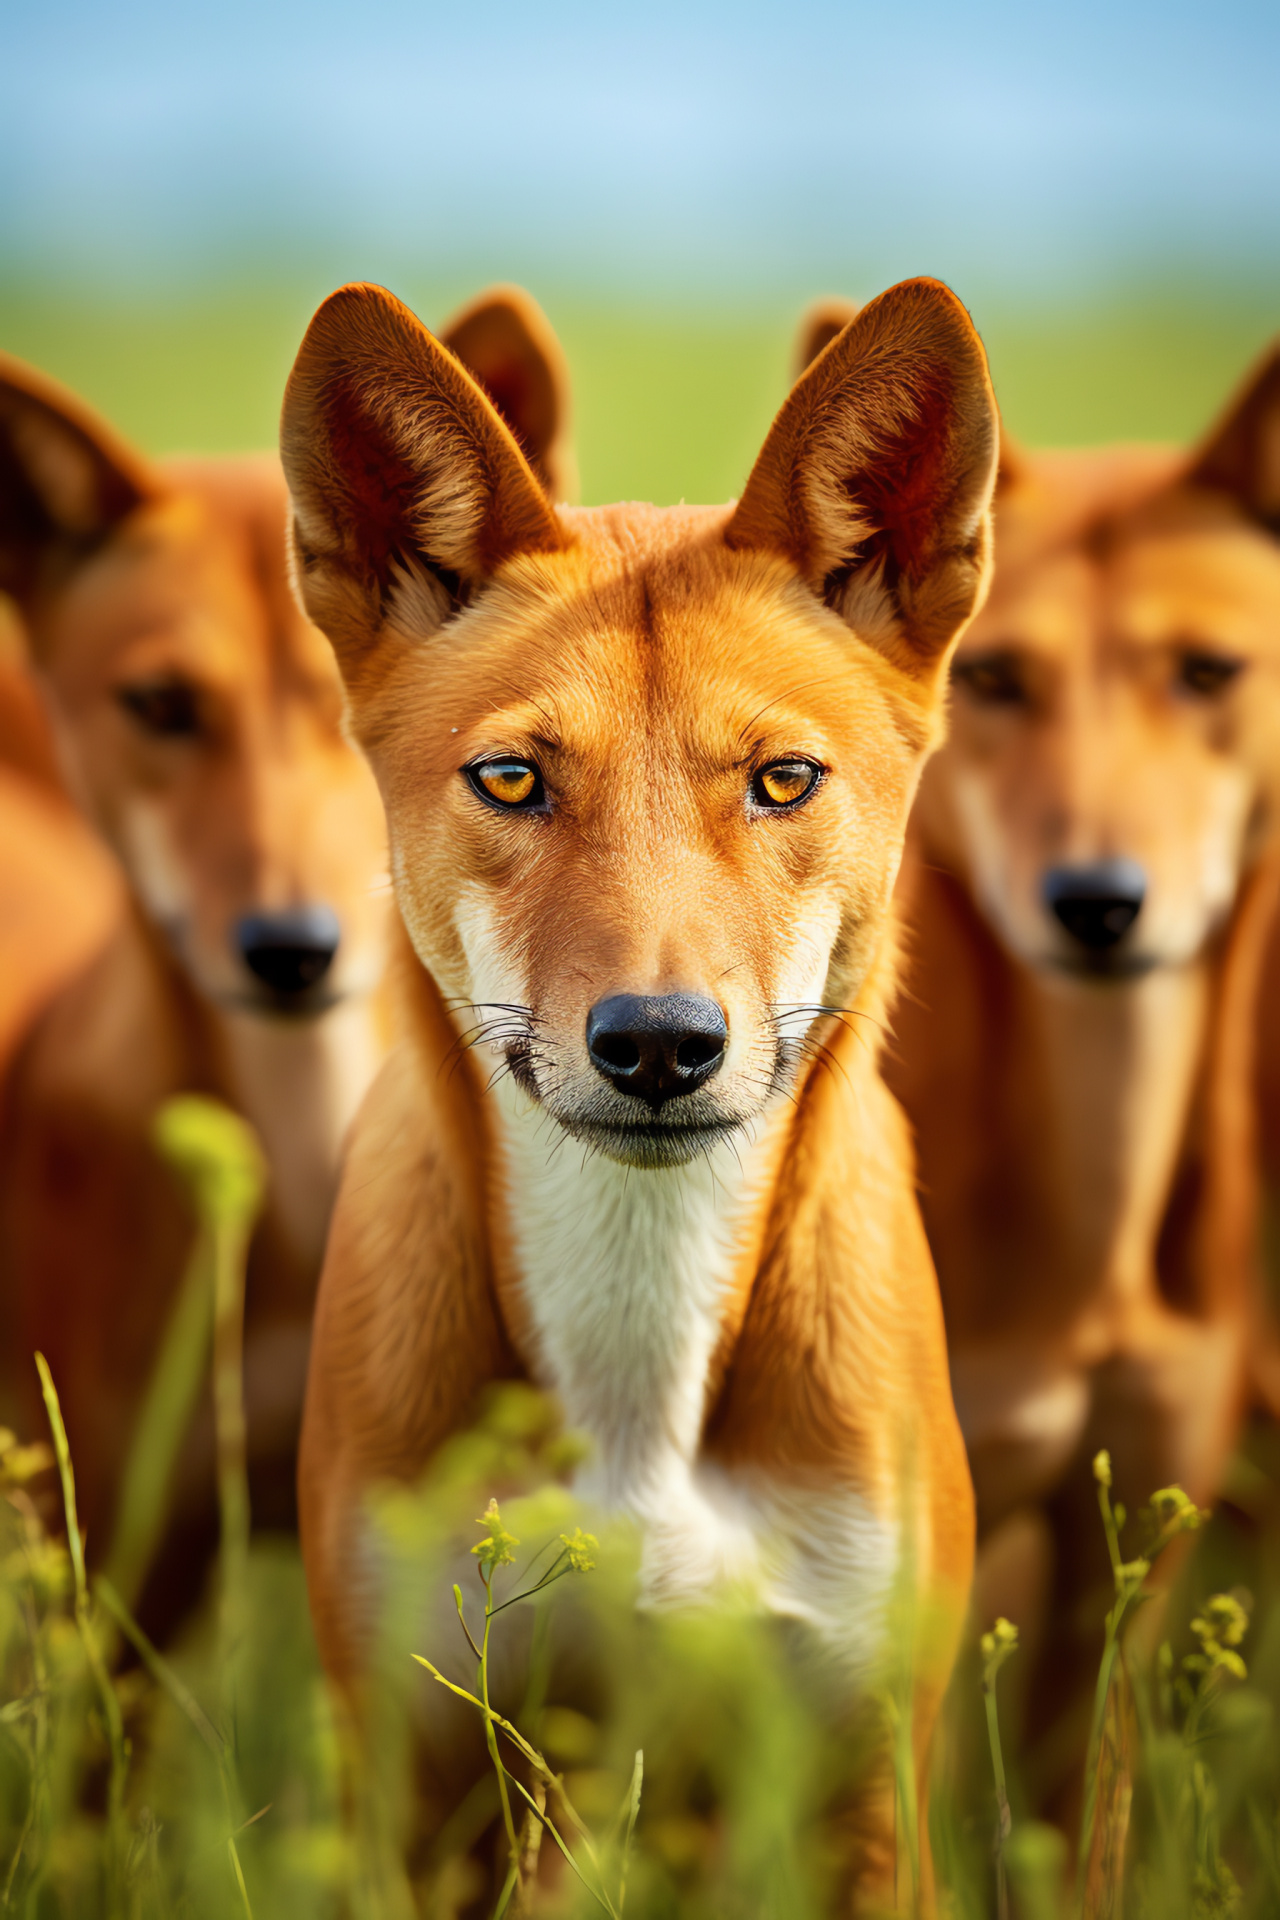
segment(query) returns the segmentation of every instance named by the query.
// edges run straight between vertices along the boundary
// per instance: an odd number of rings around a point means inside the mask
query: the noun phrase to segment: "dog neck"
[[[345,1135],[381,1057],[376,996],[351,995],[320,1014],[300,1019],[274,1018],[228,1009],[213,1009],[229,1100],[256,1129],[270,1167],[269,1207],[287,1245],[302,1270],[313,1273],[320,1265]]]
[[[1208,1038],[1212,990],[1211,967],[1204,961],[1158,968],[1134,980],[1104,985],[1024,972],[1019,1001],[1040,1068],[1044,1162],[1053,1227],[1044,1244],[1055,1246],[1065,1298],[1091,1301],[1103,1314],[1130,1309],[1156,1287],[1156,1245],[1172,1187]]]
[[[564,1136],[507,1077],[493,1098],[512,1261],[535,1375],[561,1399],[568,1424],[587,1433],[595,1451],[579,1482],[585,1495],[654,1521],[688,1488],[701,1438],[713,1361],[769,1191],[776,1121],[766,1120],[757,1139],[722,1143],[686,1166],[655,1170],[622,1166]]]

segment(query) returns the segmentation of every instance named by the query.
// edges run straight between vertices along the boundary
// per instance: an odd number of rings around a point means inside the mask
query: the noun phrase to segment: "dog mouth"
[[[276,993],[266,988],[226,992],[215,996],[217,1004],[226,1011],[248,1014],[261,1019],[291,1022],[303,1022],[318,1018],[344,1003],[350,996],[347,992],[329,987],[317,987],[298,993]]]
[[[576,1140],[621,1164],[648,1169],[666,1168],[687,1165],[733,1137],[747,1125],[745,1117],[724,1118],[715,1122],[669,1123],[656,1117],[649,1122],[608,1124],[597,1121],[574,1121],[568,1117],[556,1116],[565,1130]]]
[[[1155,970],[1163,963],[1159,958],[1148,953],[1111,949],[1099,952],[1057,953],[1042,957],[1039,963],[1043,970],[1058,976],[1104,983],[1123,983],[1141,978]]]
[[[621,1095],[601,1084],[571,1087],[540,1085],[536,1059],[537,1049],[524,1039],[503,1048],[506,1075],[572,1139],[620,1164],[648,1170],[687,1165],[749,1129],[761,1116],[769,1096],[789,1080],[792,1065],[789,1051],[782,1050],[764,1097],[743,1108],[705,1087],[652,1106],[639,1098]]]

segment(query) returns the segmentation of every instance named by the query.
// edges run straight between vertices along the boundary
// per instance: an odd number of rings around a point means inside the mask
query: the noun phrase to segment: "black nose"
[[[1112,947],[1124,936],[1138,916],[1145,897],[1146,877],[1140,865],[1124,857],[1078,865],[1054,867],[1046,874],[1043,884],[1043,899],[1068,933],[1085,948],[1098,953]]]
[[[656,1109],[669,1099],[692,1092],[710,1079],[720,1066],[728,1038],[725,1016],[717,1003],[701,996],[673,994],[655,997],[616,995],[601,1001],[589,1012],[586,1030],[588,1050],[594,1065],[619,1091],[643,1099]]]
[[[332,909],[319,904],[276,912],[244,915],[236,924],[233,941],[246,967],[262,982],[280,997],[298,997],[323,979],[335,957],[340,939],[340,925]]]

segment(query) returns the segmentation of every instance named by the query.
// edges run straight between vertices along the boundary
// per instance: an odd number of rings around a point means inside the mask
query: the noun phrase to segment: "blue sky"
[[[791,4],[510,5],[507,0],[355,6],[264,0],[159,5],[150,0],[4,0],[4,110],[0,117],[0,264],[43,270],[184,277],[239,259],[318,264],[345,278],[432,270],[467,276],[562,277],[586,288],[760,294],[796,284],[876,284],[920,270],[1011,295],[1060,294],[1162,276],[1280,278],[1280,5],[1081,0],[1077,5]]]

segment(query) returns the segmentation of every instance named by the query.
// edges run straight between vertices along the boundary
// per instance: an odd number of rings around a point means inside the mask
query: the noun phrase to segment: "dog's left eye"
[[[201,731],[200,703],[196,688],[177,676],[162,677],[122,685],[116,689],[116,700],[146,734],[162,737],[194,736]]]
[[[776,761],[760,769],[753,778],[751,786],[752,799],[758,807],[771,810],[792,808],[804,801],[813,791],[821,777],[822,769],[811,761],[796,758]]]
[[[533,810],[545,807],[546,799],[542,775],[533,764],[519,760],[502,758],[474,763],[464,770],[473,790],[486,802],[511,810]]]

